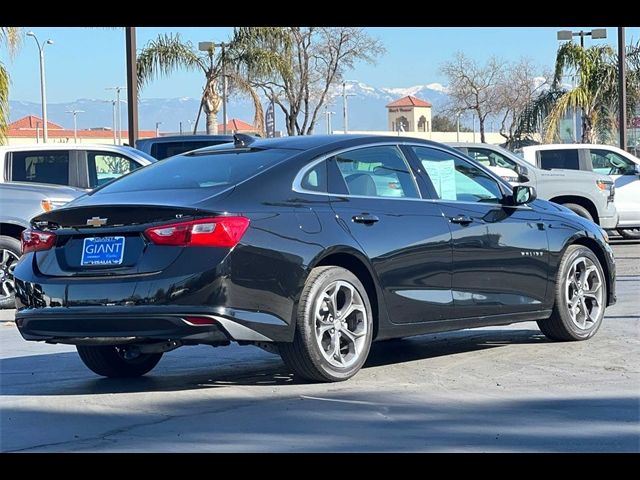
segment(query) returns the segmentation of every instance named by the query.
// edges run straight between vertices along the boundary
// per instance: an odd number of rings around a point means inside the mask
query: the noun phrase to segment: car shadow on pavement
[[[206,388],[219,388],[231,385],[252,386],[281,386],[308,383],[293,376],[284,365],[278,356],[258,350],[232,346],[226,349],[235,349],[232,355],[218,355],[204,347],[187,347],[166,355],[155,370],[143,377],[132,379],[108,379],[95,376],[83,365],[75,352],[71,352],[15,357],[0,359],[0,395],[22,396],[108,394],[141,392],[195,390]],[[508,345],[546,343],[547,339],[537,330],[492,330],[451,332],[378,342],[374,343],[364,368],[376,367],[441,357],[495,348]],[[197,355],[191,356],[189,350],[198,348]]]

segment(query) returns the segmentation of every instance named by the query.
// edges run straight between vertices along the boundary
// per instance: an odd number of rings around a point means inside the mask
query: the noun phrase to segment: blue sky
[[[436,27],[413,28],[403,27],[378,27],[365,29],[382,41],[388,51],[375,66],[360,64],[346,75],[347,79],[356,80],[379,87],[403,87],[434,82],[445,82],[438,68],[457,51],[462,51],[469,56],[482,61],[492,56],[498,56],[508,60],[515,60],[524,57],[530,58],[543,70],[552,66],[558,44],[555,32],[560,29],[587,30],[595,27],[493,27],[489,28],[469,27],[464,28]],[[73,27],[45,27],[31,28],[27,26],[24,31],[33,30],[41,41],[51,38],[56,44],[45,47],[48,103],[66,102],[81,98],[110,99],[113,94],[106,87],[125,84],[124,32],[119,30],[102,28],[96,29]],[[33,39],[27,37],[16,57],[11,61],[3,51],[0,58],[8,67],[12,80],[10,99],[15,100],[40,101],[37,48]],[[140,94],[145,98],[199,97],[202,82],[201,73],[183,71],[150,83]],[[139,48],[160,33],[178,32],[186,39],[195,43],[206,40],[220,41],[227,39],[232,31],[231,27],[158,28],[152,27],[140,27],[137,31]],[[640,28],[627,28],[627,41],[640,39]],[[608,28],[608,37],[605,41],[616,47],[617,28]],[[587,37],[585,41],[588,46],[594,41]]]

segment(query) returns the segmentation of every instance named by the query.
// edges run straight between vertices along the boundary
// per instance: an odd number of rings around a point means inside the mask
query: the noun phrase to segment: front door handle
[[[356,223],[371,224],[375,223],[379,221],[378,217],[374,215],[364,213],[362,214],[356,215],[352,217],[352,220]]]
[[[460,224],[464,226],[465,226],[473,222],[473,219],[464,215],[458,215],[450,218],[451,223]]]

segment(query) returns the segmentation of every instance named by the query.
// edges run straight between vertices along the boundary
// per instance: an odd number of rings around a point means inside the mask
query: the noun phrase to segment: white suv
[[[522,152],[523,158],[530,163],[541,168],[550,169],[568,169],[592,171],[608,175],[615,181],[615,204],[619,217],[617,228],[620,234],[625,238],[640,239],[640,159],[621,149],[613,146],[593,144],[551,144],[523,147]]]

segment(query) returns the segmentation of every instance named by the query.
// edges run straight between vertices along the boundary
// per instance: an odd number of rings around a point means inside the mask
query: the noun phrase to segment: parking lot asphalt
[[[567,451],[640,452],[640,243],[618,241],[614,243],[618,272],[618,303],[609,309],[597,337],[585,342],[561,343],[546,341],[533,322],[424,336],[375,344],[365,368],[352,380],[336,384],[310,384],[295,382],[278,357],[252,347],[184,347],[166,355],[151,375],[131,381],[103,379],[92,374],[81,363],[73,347],[23,342],[13,323],[5,320],[0,327],[0,451],[116,451],[120,452],[299,451],[437,451]],[[0,320],[12,319],[14,311],[0,311]]]

